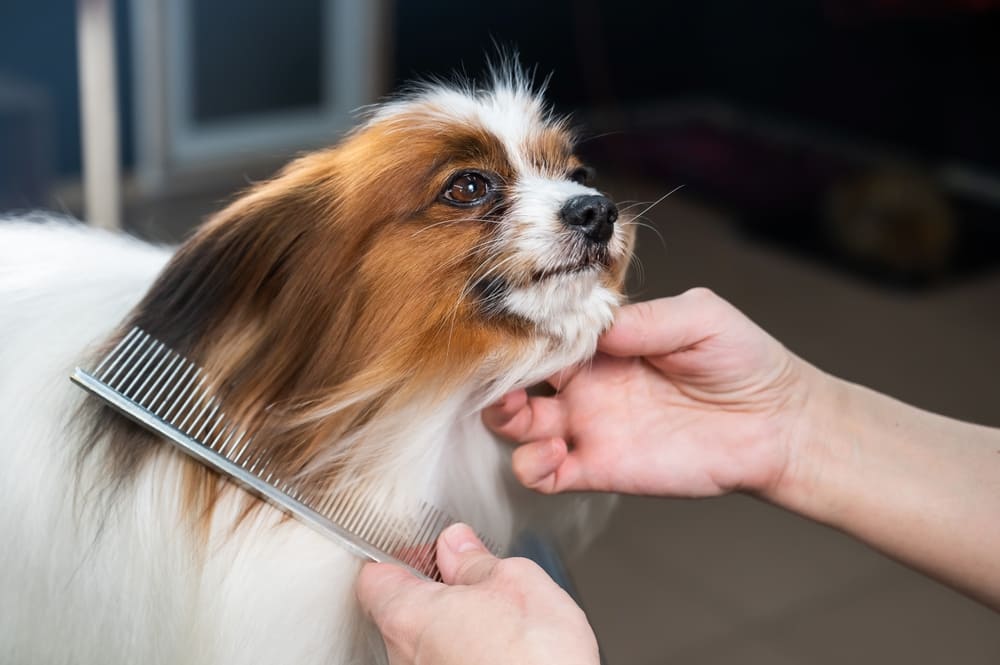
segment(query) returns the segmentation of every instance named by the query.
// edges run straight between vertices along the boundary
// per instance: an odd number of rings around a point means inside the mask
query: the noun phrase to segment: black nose
[[[561,218],[565,224],[578,230],[592,241],[603,243],[607,242],[613,234],[614,224],[618,217],[618,210],[614,203],[605,196],[597,195],[580,195],[567,200],[560,211]]]

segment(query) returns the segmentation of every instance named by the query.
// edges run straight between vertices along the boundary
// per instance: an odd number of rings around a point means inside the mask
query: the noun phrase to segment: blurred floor
[[[993,664],[1000,662],[1000,616],[879,555],[847,537],[745,496],[699,501],[624,499],[610,527],[571,569],[610,665],[707,664],[737,662],[743,664]],[[1000,272],[943,290],[917,294],[888,291],[768,247],[746,243],[720,213],[673,196],[646,215],[663,239],[645,228],[640,234],[639,252],[645,275],[632,291],[639,300],[674,294],[694,285],[708,286],[731,301],[793,350],[820,367],[922,407],[964,419],[1000,426],[1000,401],[997,380],[1000,355]],[[220,206],[238,186],[214,196],[158,203],[127,211],[133,230],[162,242],[184,236],[192,222]],[[629,185],[609,188],[619,200],[655,200],[670,188]]]

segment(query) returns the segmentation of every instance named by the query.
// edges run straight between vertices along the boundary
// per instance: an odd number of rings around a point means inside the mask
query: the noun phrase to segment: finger
[[[525,442],[546,438],[563,437],[567,436],[567,429],[564,405],[558,398],[546,397],[531,397],[524,400],[516,411],[509,409],[500,413],[486,409],[483,414],[484,423],[498,435],[517,442]]]
[[[482,413],[483,420],[486,425],[492,429],[503,426],[511,420],[526,405],[528,398],[526,390],[520,389],[506,394],[500,400],[484,409]]]
[[[643,355],[663,355],[691,346],[717,333],[716,326],[719,313],[730,305],[707,289],[695,288],[677,296],[632,304],[618,309],[613,326],[598,340],[598,349],[608,354],[620,356]]]
[[[483,581],[491,575],[499,559],[492,555],[470,527],[461,523],[456,523],[444,530],[438,538],[437,549],[437,563],[446,584],[472,585]]]
[[[355,587],[355,594],[363,610],[375,624],[381,628],[394,607],[406,597],[425,591],[424,586],[430,584],[413,576],[410,572],[396,565],[381,563],[367,563],[361,569]]]
[[[568,454],[568,448],[566,442],[560,438],[549,438],[528,443],[520,446],[514,450],[512,457],[512,468],[516,477],[521,484],[530,489],[535,489],[544,493],[549,493],[552,488],[551,482],[556,471],[565,460]]]
[[[552,494],[568,491],[600,490],[605,488],[594,485],[591,481],[585,465],[581,460],[578,454],[570,453],[564,439],[548,439],[519,446],[514,452],[512,460],[513,471],[518,480],[528,488],[544,494]]]

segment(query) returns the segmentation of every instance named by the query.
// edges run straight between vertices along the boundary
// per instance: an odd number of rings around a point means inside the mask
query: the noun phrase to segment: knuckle
[[[389,602],[379,609],[373,617],[380,630],[387,640],[394,642],[405,642],[414,631],[415,622],[406,605],[402,603]]]
[[[383,634],[387,637],[397,638],[401,635],[405,633],[408,627],[408,621],[398,609],[393,607],[385,607],[376,616],[376,622],[379,626]]]
[[[697,287],[694,287],[686,291],[683,296],[702,302],[712,302],[720,300],[715,292],[709,288],[701,286]]]
[[[645,329],[656,322],[657,316],[656,308],[653,301],[642,301],[632,305],[631,310],[641,327]]]
[[[511,557],[500,561],[497,566],[496,572],[497,576],[505,580],[511,581],[516,580],[525,580],[536,577],[538,574],[543,572],[537,564],[527,558],[519,557]]]
[[[653,301],[648,300],[635,303],[632,306],[638,315],[644,318],[651,318],[655,313]]]
[[[521,443],[518,428],[510,422],[495,424],[490,427],[490,430],[501,439],[511,444],[516,444]]]
[[[535,484],[539,483],[538,475],[534,465],[531,462],[531,450],[526,451],[523,446],[515,450],[512,459],[511,465],[512,471],[516,478],[522,485],[533,489]]]
[[[533,412],[528,407],[523,407],[522,409],[511,416],[505,426],[505,431],[508,436],[516,439],[521,437],[531,428],[534,418]]]
[[[705,287],[695,287],[686,292],[696,305],[700,311],[701,310],[713,320],[718,321],[727,319],[732,313],[734,309],[730,303],[710,289]]]

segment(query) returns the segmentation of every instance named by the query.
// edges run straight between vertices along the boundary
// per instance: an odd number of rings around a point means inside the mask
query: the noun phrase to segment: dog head
[[[527,385],[591,354],[618,303],[634,235],[612,202],[592,186],[589,169],[574,155],[572,134],[563,120],[554,116],[520,73],[498,73],[488,87],[424,85],[371,110],[366,121],[334,147],[299,157],[273,179],[255,186],[202,226],[181,248],[123,327],[139,326],[203,367],[232,416],[266,432],[270,455],[287,475],[317,472],[316,458],[323,457],[323,473],[333,473],[368,425],[415,402],[428,405],[462,391],[482,402],[518,385]]]

